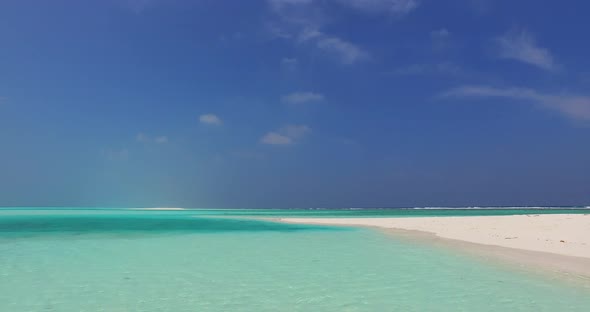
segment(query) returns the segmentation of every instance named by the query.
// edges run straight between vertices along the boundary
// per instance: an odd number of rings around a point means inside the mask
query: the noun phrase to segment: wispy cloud
[[[326,33],[322,29],[327,19],[321,9],[321,1],[305,0],[267,0],[273,13],[277,19],[275,23],[269,24],[268,29],[272,36],[276,38],[291,40],[296,44],[308,46],[320,51],[329,56],[335,57],[340,63],[350,65],[369,58],[369,53],[360,46],[344,38],[331,34]],[[372,6],[382,1],[370,0],[368,5]],[[330,0],[336,3],[342,3],[342,1]],[[355,3],[360,3],[364,1],[352,1]],[[395,2],[402,0],[395,0]]]
[[[315,41],[315,45],[320,49],[328,53],[331,53],[338,57],[342,63],[347,64],[352,64],[358,61],[366,59],[370,56],[363,48],[350,42],[337,37],[329,36],[323,34]]]
[[[275,145],[290,145],[295,143],[311,132],[311,128],[306,125],[286,125],[278,130],[269,132],[264,135],[259,141],[264,144]]]
[[[349,41],[339,37],[327,34],[315,28],[304,28],[293,38],[296,38],[296,43],[313,47],[328,56],[335,57],[341,64],[350,65],[370,58],[370,54],[362,47]]]
[[[210,114],[204,114],[199,116],[199,119],[200,123],[210,125],[221,125],[222,123],[222,121],[217,115],[208,113]]]
[[[513,30],[499,37],[494,39],[496,45],[498,58],[511,59],[526,63],[540,68],[551,71],[560,68],[554,61],[553,57],[548,49],[544,48],[538,46],[534,37],[528,32],[524,30]]]
[[[276,132],[269,132],[262,137],[260,141],[264,144],[277,145],[288,145],[293,143],[292,139],[284,135],[280,134]]]
[[[138,133],[136,136],[136,141],[143,143],[150,143],[163,144],[168,142],[168,137],[166,136],[161,135],[153,137],[149,136],[144,133]]]
[[[341,63],[349,65],[369,58],[369,53],[359,46],[351,42],[341,38],[327,34],[314,27],[310,26],[302,29],[297,36],[297,42],[301,44],[307,44],[315,47],[319,50],[328,55],[336,57]]]
[[[504,98],[527,101],[548,109],[554,110],[569,118],[579,120],[590,121],[590,96],[579,95],[543,93],[529,88],[499,88],[488,86],[462,86],[450,90],[440,95],[443,97],[478,97],[482,98],[489,97]]]
[[[317,102],[321,101],[325,99],[324,95],[318,93],[310,92],[295,92],[281,97],[281,100],[283,103],[296,105],[299,104],[303,104],[313,102]]]
[[[418,7],[420,2],[417,0],[336,0],[336,2],[340,3],[359,10],[371,13],[383,13],[397,15],[404,15],[409,13]]]

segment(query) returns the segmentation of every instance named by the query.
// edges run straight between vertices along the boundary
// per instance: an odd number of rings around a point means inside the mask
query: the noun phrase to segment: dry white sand
[[[403,236],[408,236],[447,245],[475,253],[519,263],[524,266],[533,265],[549,268],[553,271],[567,272],[590,277],[590,215],[586,214],[572,215],[561,214],[555,215],[480,216],[456,217],[371,218],[281,218],[281,222],[352,226],[367,226],[387,229],[396,234]]]

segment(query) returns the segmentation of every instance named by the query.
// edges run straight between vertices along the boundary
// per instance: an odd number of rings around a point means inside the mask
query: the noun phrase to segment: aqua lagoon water
[[[124,210],[38,209],[0,209],[0,311],[235,311],[587,311],[590,306],[590,290],[560,281],[478,261],[469,257],[428,246],[418,245],[369,229],[284,224],[252,219],[263,216],[383,216],[493,214],[528,213],[522,209],[510,210],[412,212],[355,210],[323,211],[239,210],[139,211]],[[581,210],[573,210],[569,213],[586,213]],[[544,210],[536,213],[554,213]]]

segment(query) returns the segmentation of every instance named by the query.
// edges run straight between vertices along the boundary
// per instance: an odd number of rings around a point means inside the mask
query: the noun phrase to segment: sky
[[[0,206],[190,207],[211,208],[249,208],[590,205],[590,45],[587,39],[589,1],[397,0],[103,0],[4,0],[0,4]]]

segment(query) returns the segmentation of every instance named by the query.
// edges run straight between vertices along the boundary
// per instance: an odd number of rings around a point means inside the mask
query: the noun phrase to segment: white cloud
[[[324,95],[318,93],[310,92],[295,92],[284,96],[282,96],[281,101],[284,103],[297,105],[295,104],[303,104],[305,103],[316,102],[324,100]]]
[[[419,6],[419,0],[335,0],[344,5],[363,11],[371,13],[387,13],[395,15],[404,15],[409,13],[415,9]]]
[[[565,94],[549,94],[539,92],[533,89],[525,88],[498,88],[487,86],[463,86],[449,90],[442,94],[443,97],[490,97],[505,98],[528,101],[545,108],[554,110],[565,116],[573,119],[590,121],[590,96],[586,96]]]
[[[540,68],[546,70],[554,70],[558,68],[558,66],[554,61],[552,56],[549,50],[538,46],[533,36],[529,32],[522,30],[519,31],[513,30],[500,37],[496,38],[495,41],[497,48],[498,57],[506,59],[511,59],[526,63]]]
[[[306,125],[286,125],[276,131],[269,132],[263,136],[259,141],[264,144],[277,145],[290,145],[295,143],[311,132],[311,128]]]
[[[222,123],[222,121],[217,115],[213,114],[202,114],[204,115],[200,115],[199,118],[200,123],[211,125],[221,125]]]

